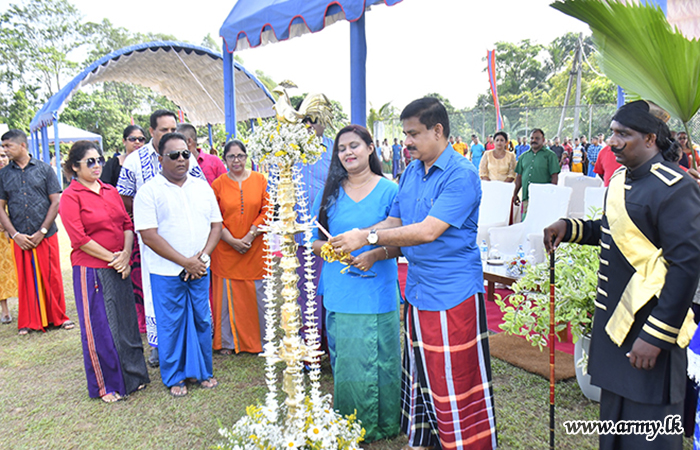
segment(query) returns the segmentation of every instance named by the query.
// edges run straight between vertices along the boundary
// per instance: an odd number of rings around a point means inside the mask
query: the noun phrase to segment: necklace
[[[359,185],[354,185],[348,181],[347,182],[346,184],[351,188],[354,189],[358,189],[369,183],[374,177],[372,177],[370,176],[367,180]]]

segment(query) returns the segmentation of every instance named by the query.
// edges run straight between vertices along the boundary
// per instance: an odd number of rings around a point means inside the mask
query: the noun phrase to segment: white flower
[[[322,439],[327,436],[327,431],[321,427],[316,425],[312,423],[309,427],[307,431],[307,435],[310,440],[316,441]]]

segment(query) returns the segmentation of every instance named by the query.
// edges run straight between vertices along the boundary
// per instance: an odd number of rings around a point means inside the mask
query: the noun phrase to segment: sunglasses
[[[75,162],[78,164],[83,163],[85,163],[87,168],[91,169],[97,164],[101,165],[99,166],[104,166],[105,162],[105,158],[101,156],[97,158],[92,157],[84,160],[79,161]]]
[[[187,160],[190,158],[191,152],[188,150],[182,150],[180,151],[174,151],[167,154],[168,157],[172,160],[177,160],[182,155],[183,159]]]
[[[137,142],[145,143],[146,142],[146,138],[142,136],[140,137],[139,137],[130,136],[125,139],[130,142],[134,142],[139,141]]]
[[[348,275],[352,277],[367,278],[373,278],[377,276],[375,272],[370,269],[366,272],[362,272],[355,269],[354,267],[350,266],[350,269],[345,273]]]

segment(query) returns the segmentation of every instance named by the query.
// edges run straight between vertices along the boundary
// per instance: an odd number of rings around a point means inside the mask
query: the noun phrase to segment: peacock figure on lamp
[[[266,315],[265,343],[263,355],[266,359],[265,377],[268,390],[264,404],[248,407],[245,415],[232,428],[219,430],[226,440],[218,448],[243,449],[357,449],[365,433],[354,415],[343,418],[332,409],[332,398],[330,394],[322,395],[320,384],[320,336],[314,312],[321,306],[316,305],[311,239],[315,221],[310,215],[310,206],[304,192],[299,164],[314,164],[326,150],[319,138],[301,122],[305,118],[328,124],[331,118],[331,105],[324,94],[308,94],[297,111],[291,106],[285,87],[295,87],[288,82],[284,82],[274,90],[280,95],[275,107],[277,121],[258,121],[258,126],[247,144],[251,159],[260,165],[268,168],[270,205],[264,228],[266,271],[265,277]],[[306,264],[304,270],[304,288],[307,294],[306,317],[302,317],[298,301],[299,291],[297,287],[299,262],[296,256],[297,246],[294,236],[303,232]],[[279,236],[282,256],[277,265],[270,245],[274,235]],[[277,366],[280,361],[284,363],[281,389],[285,397],[283,404],[278,403],[278,379]],[[309,391],[305,386],[304,362],[308,365]],[[306,341],[299,333],[303,321],[307,328]],[[284,333],[278,340],[278,325]],[[281,300],[276,297],[281,291]]]

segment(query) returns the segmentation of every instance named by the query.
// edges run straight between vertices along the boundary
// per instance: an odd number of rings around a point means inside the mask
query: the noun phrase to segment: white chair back
[[[479,218],[478,222],[479,226],[486,224],[505,223],[507,226],[509,217],[511,201],[514,187],[513,183],[508,183],[497,181],[487,181],[481,180],[482,195],[481,202],[479,209]]]
[[[573,190],[567,217],[582,218],[587,214],[584,208],[584,198],[585,190],[590,187],[600,187],[603,183],[599,177],[590,177],[583,175],[575,177],[566,177],[564,181],[564,185],[572,188]]]
[[[527,214],[524,221],[526,235],[532,233],[542,233],[544,228],[561,218],[566,217],[573,190],[571,187],[548,184],[530,184],[529,189],[529,204]]]
[[[587,187],[584,194],[584,218],[589,219],[597,219],[601,217],[604,209],[604,201],[607,187]],[[595,208],[596,212],[595,216],[589,217],[593,213],[592,208]]]

